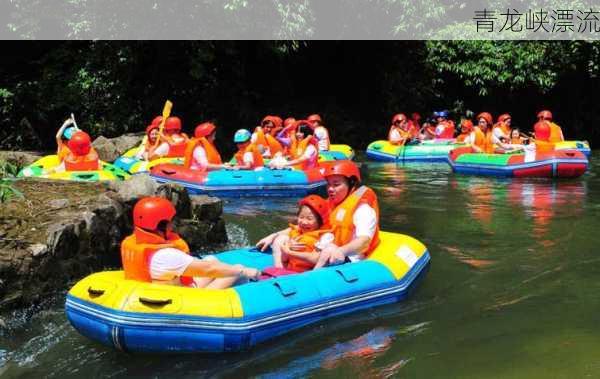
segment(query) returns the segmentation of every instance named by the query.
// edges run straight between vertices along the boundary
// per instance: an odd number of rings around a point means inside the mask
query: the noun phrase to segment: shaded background
[[[301,118],[311,113],[321,113],[336,143],[346,143],[363,150],[369,141],[385,137],[393,113],[416,111],[427,117],[433,110],[448,109],[457,121],[470,110],[476,113],[486,110],[496,115],[510,111],[516,126],[531,130],[537,110],[550,108],[569,139],[589,139],[594,145],[600,138],[596,125],[599,44],[595,42],[571,41],[538,42],[492,41],[133,41],[4,41],[1,46],[6,54],[0,62],[0,146],[5,149],[54,149],[53,136],[64,119],[73,111],[80,126],[95,137],[142,131],[154,116],[160,114],[165,100],[174,102],[173,114],[182,118],[185,130],[191,134],[198,123],[210,119],[220,126],[218,146],[227,153],[232,149],[231,137],[236,128],[254,128],[267,113]]]

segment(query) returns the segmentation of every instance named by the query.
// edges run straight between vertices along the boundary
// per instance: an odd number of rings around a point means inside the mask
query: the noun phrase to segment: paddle
[[[76,130],[82,130],[80,129],[79,129],[77,124],[75,120],[74,114],[72,112],[71,115],[71,119],[74,126]]]
[[[159,126],[159,138],[157,138],[154,144],[154,148],[156,148],[157,147],[160,140],[160,136],[162,135],[164,128],[164,127],[166,120],[170,115],[173,104],[168,100],[166,100],[162,113],[162,118],[161,122]]]

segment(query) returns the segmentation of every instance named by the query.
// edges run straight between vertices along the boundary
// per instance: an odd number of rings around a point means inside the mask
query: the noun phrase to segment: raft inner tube
[[[99,161],[100,170],[82,171],[63,171],[57,172],[53,171],[61,164],[57,155],[48,155],[23,168],[18,174],[18,177],[35,177],[60,180],[87,181],[111,181],[115,180],[119,181],[129,179],[130,174],[111,164],[103,161]]]
[[[395,145],[386,140],[381,140],[375,141],[369,144],[366,151],[368,159],[379,161],[421,162],[447,162],[449,152],[453,149],[465,145],[463,144],[457,144],[452,140],[443,139],[445,140],[430,140],[419,142],[413,142],[403,145]]]

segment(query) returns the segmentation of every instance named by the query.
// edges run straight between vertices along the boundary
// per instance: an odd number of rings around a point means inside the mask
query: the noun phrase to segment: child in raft
[[[286,269],[277,271],[281,275],[303,272],[310,270],[315,266],[319,257],[318,252],[330,244],[334,242],[334,236],[327,227],[329,218],[330,208],[328,201],[317,195],[310,195],[300,200],[297,216],[297,224],[290,224],[289,228],[277,233],[273,233],[270,237],[275,238],[282,235],[287,236],[288,240],[283,243],[281,247],[273,246],[273,251],[274,267],[277,269]],[[262,271],[268,274],[270,270],[267,269]],[[256,245],[260,248],[262,245]]]

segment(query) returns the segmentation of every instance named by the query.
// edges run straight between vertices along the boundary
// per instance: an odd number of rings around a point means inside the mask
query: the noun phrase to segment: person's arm
[[[256,269],[247,267],[240,265],[231,265],[223,263],[217,260],[206,260],[194,259],[187,267],[183,273],[183,276],[218,278],[236,276],[251,279],[257,279],[260,275],[260,271]]]
[[[253,156],[251,152],[247,152],[243,154],[243,157],[242,162],[237,162],[236,166],[231,167],[234,169],[241,170],[247,170],[251,169],[254,160]]]
[[[289,235],[289,233],[291,229],[290,228],[286,228],[286,229],[273,233],[265,237],[259,241],[257,242],[256,247],[260,249],[261,251],[265,251],[273,242],[279,235]]]
[[[151,146],[149,150],[148,151],[148,160],[151,161],[160,158],[169,154],[169,150],[170,148],[167,142],[163,142],[157,147]]]
[[[56,142],[59,149],[62,144],[62,138],[63,134],[67,127],[68,127],[73,124],[73,120],[70,118],[66,120],[65,120],[61,127],[59,129],[56,135]]]
[[[291,138],[287,136],[289,135],[289,131],[293,129],[293,125],[287,126],[289,127],[284,128],[276,135],[276,139],[285,146],[288,147],[291,145]]]

